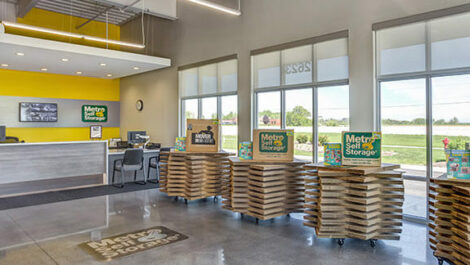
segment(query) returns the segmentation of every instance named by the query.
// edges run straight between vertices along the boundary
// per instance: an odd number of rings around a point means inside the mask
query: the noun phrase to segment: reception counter
[[[107,141],[83,141],[79,142],[57,142],[35,143],[4,144],[0,145],[0,197],[22,194],[34,193],[46,191],[107,184],[108,182],[107,175],[108,148]]]

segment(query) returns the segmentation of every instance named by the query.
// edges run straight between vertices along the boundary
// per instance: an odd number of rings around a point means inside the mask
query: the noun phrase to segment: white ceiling
[[[171,60],[166,58],[156,57],[131,53],[60,42],[2,33],[0,28],[0,69],[6,69],[39,72],[44,72],[40,70],[46,67],[48,73],[62,74],[67,75],[76,75],[78,71],[82,72],[81,76],[93,77],[111,79],[119,78],[150,71],[171,66]],[[24,54],[24,56],[17,56],[19,52]],[[70,60],[66,62],[62,61],[63,58]],[[8,67],[1,66],[1,64],[8,64]],[[104,63],[107,66],[100,66]],[[133,68],[138,66],[138,70]]]

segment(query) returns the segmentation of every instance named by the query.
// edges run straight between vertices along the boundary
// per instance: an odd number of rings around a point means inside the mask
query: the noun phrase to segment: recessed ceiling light
[[[62,58],[64,59],[60,59],[64,62],[68,62],[70,60],[66,58]]]
[[[133,67],[134,70],[139,70],[141,68],[137,67]]]
[[[2,67],[8,67],[10,65],[6,64],[1,64]]]
[[[41,68],[41,71],[48,71],[48,69],[46,68]]]
[[[21,52],[17,52],[16,55],[19,56],[24,56],[24,53]]]
[[[100,66],[106,66],[106,64],[105,63],[101,63]]]
[[[81,71],[77,71],[76,73],[77,75],[81,75],[83,73]]]
[[[112,77],[114,75],[110,74],[107,74],[107,77]]]

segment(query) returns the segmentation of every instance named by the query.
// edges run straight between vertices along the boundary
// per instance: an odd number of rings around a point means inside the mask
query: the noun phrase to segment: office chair
[[[159,183],[160,173],[160,156],[159,154],[156,156],[152,157],[149,159],[148,172],[147,176],[149,177],[148,181],[152,183]],[[150,179],[150,169],[153,168],[156,170],[156,179]],[[169,147],[167,148],[160,148],[160,152],[169,152],[174,147]]]
[[[124,188],[124,182],[125,172],[134,171],[134,181],[136,184],[145,185],[147,180],[146,173],[144,167],[144,154],[142,149],[129,149],[125,151],[123,159],[118,159],[114,161],[113,173],[112,178],[112,185],[119,188]],[[121,178],[121,184],[116,186],[115,181],[115,173],[116,171],[120,172]],[[144,181],[137,181],[137,171],[142,171],[144,176]]]

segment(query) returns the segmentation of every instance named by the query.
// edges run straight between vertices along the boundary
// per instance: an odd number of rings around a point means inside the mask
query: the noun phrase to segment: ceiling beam
[[[18,4],[17,15],[18,17],[22,18],[36,5],[39,0],[18,0]]]

